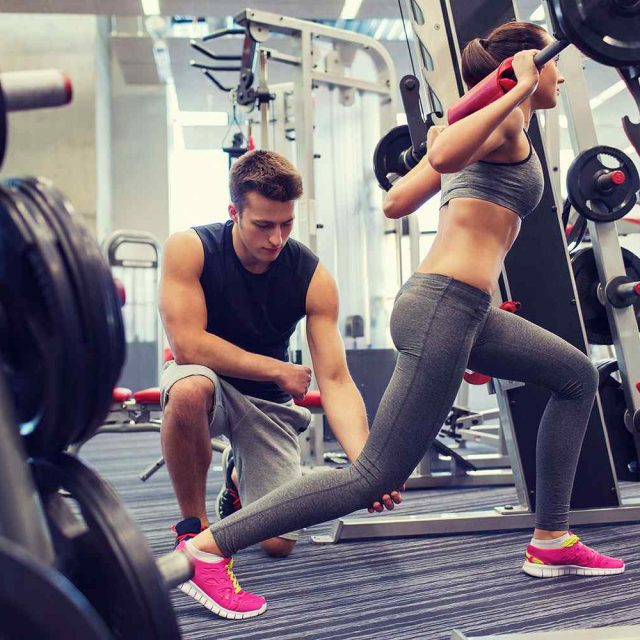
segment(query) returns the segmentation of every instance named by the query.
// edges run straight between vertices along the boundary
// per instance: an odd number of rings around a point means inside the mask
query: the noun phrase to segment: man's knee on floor
[[[288,556],[294,549],[296,541],[279,537],[275,537],[264,541],[260,543],[261,548],[271,557],[283,558]]]
[[[165,407],[165,413],[170,413],[177,419],[191,420],[194,415],[208,414],[212,411],[213,405],[214,385],[212,381],[204,376],[189,376],[174,383],[169,391],[167,403]]]

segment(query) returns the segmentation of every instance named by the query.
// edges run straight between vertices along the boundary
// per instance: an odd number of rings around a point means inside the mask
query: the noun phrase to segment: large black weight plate
[[[79,356],[76,342],[79,330],[73,297],[62,263],[49,229],[35,210],[16,190],[0,186],[0,301],[8,327],[0,345],[3,368],[13,400],[21,432],[25,437],[27,448],[32,455],[64,450],[76,426],[73,422],[74,414],[68,412],[69,371],[77,369]]]
[[[570,41],[586,55],[596,61],[609,66],[620,67],[634,65],[640,63],[640,4],[635,0],[548,0],[551,16],[561,36]]]
[[[76,225],[83,237],[83,244],[88,256],[93,260],[94,268],[90,272],[96,276],[95,291],[98,295],[97,306],[100,310],[102,323],[106,323],[106,338],[98,361],[102,363],[103,374],[96,380],[96,388],[93,395],[96,401],[96,410],[93,423],[89,423],[81,437],[75,441],[80,442],[90,437],[102,422],[110,409],[113,389],[118,381],[125,359],[126,344],[120,299],[109,267],[101,253],[99,245],[82,224]],[[57,204],[56,210],[61,219],[74,220],[77,216],[71,204],[52,183],[39,178],[38,188],[49,195]],[[102,329],[99,335],[104,335]]]
[[[626,428],[624,419],[626,404],[622,385],[615,375],[619,370],[617,360],[609,360],[597,365],[600,377],[599,388],[599,394],[603,411],[609,442],[618,481],[640,481],[640,475],[637,462],[637,453],[633,436]]]
[[[80,590],[99,613],[116,638],[144,640],[176,639],[180,637],[176,619],[170,602],[169,593],[145,538],[130,518],[113,489],[90,468],[76,458],[67,454],[60,454],[48,460],[33,459],[34,474],[43,502],[61,572]],[[82,516],[82,521],[74,514],[67,500],[59,494],[59,489],[65,490],[76,503]]]
[[[379,141],[375,148],[373,158],[374,172],[380,187],[387,191],[391,189],[394,176],[404,175],[407,171],[405,164],[401,161],[401,153],[412,146],[408,125],[400,125],[395,127],[385,134]]]
[[[55,282],[64,311],[57,309],[61,316],[61,334],[63,348],[62,357],[56,360],[59,366],[58,375],[64,382],[64,389],[59,400],[61,408],[60,417],[55,426],[56,441],[51,441],[51,446],[45,449],[41,446],[37,431],[35,441],[31,442],[32,436],[27,437],[27,449],[33,454],[56,453],[65,449],[81,427],[85,418],[82,408],[86,404],[84,400],[70,402],[69,389],[76,393],[85,391],[80,379],[85,375],[84,366],[84,354],[79,345],[82,330],[78,314],[78,302],[73,290],[73,286],[65,267],[65,261],[54,231],[40,209],[31,199],[15,188],[10,189],[15,202],[20,202],[30,216],[30,222],[36,232],[34,236],[40,245],[43,256],[47,255],[45,265],[56,275]]]
[[[4,94],[0,84],[0,168],[2,167],[8,140],[8,130],[7,115]]]
[[[638,199],[637,194],[640,187],[640,177],[633,161],[623,152],[617,148],[601,145],[581,152],[573,161],[568,169],[567,178],[568,196],[572,206],[583,216],[595,222],[612,222],[622,218],[633,209]],[[618,169],[625,174],[625,182],[618,186],[610,186],[607,190],[598,189],[597,178]],[[603,163],[604,156],[608,159],[608,164]]]
[[[8,179],[7,184],[15,188],[33,203],[39,211],[52,233],[66,269],[67,277],[71,286],[79,320],[80,332],[76,340],[80,348],[80,356],[76,370],[68,372],[67,381],[69,388],[73,389],[73,401],[69,403],[69,413],[78,412],[77,419],[71,418],[78,430],[71,436],[73,441],[90,418],[91,392],[94,386],[93,382],[96,378],[96,372],[91,366],[95,348],[91,333],[93,322],[87,296],[88,287],[84,279],[89,267],[77,247],[73,243],[73,229],[61,226],[49,205],[39,192],[31,187],[29,178],[24,179]]]
[[[76,638],[84,640],[108,640],[112,637],[99,616],[86,599],[66,577],[40,562],[19,547],[0,538],[0,637],[4,640],[22,640],[26,639],[55,640]]]
[[[87,402],[86,417],[79,431],[75,434],[72,442],[79,442],[93,434],[103,421],[111,402],[113,386],[110,361],[114,349],[111,345],[111,327],[118,324],[117,319],[110,318],[111,311],[104,305],[104,295],[101,289],[104,285],[103,264],[96,261],[99,250],[96,242],[72,210],[70,204],[60,202],[65,199],[49,182],[35,178],[26,178],[19,181],[19,187],[41,203],[48,213],[52,227],[56,229],[64,250],[64,255],[72,271],[79,311],[83,326],[86,346],[83,353],[88,374],[87,381],[89,387],[85,394]]]
[[[572,263],[577,291],[588,340],[591,344],[612,345],[613,341],[605,307],[600,303],[597,294],[599,281],[593,248],[586,248],[576,252],[572,257]],[[623,247],[622,254],[627,275],[634,281],[640,280],[640,258],[627,249]],[[640,328],[640,301],[635,301],[634,310]]]

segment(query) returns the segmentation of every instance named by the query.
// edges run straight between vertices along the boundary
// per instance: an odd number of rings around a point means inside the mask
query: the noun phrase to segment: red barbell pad
[[[175,359],[171,349],[169,348],[165,348],[163,352],[163,359],[164,363],[166,363]]]
[[[136,402],[142,404],[160,404],[161,393],[159,387],[150,388],[138,391],[133,394],[133,396]]]
[[[518,83],[511,78],[504,76],[513,72],[512,67],[513,57],[504,60],[497,69],[473,87],[463,96],[459,99],[448,109],[447,116],[448,123],[451,124],[466,117],[497,100],[513,88]]]
[[[322,407],[321,396],[319,391],[315,390],[312,390],[307,392],[305,396],[302,400],[298,399],[294,399],[294,403],[299,406],[306,407]]]

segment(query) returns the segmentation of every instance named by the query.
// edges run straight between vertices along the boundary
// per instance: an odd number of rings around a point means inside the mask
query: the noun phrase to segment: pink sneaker
[[[622,560],[603,555],[581,543],[578,536],[572,534],[561,549],[543,549],[528,544],[522,571],[532,576],[545,578],[572,574],[586,576],[617,574],[624,572],[625,565]]]
[[[233,561],[230,557],[215,563],[209,563],[190,557],[194,565],[194,574],[191,580],[180,585],[179,589],[199,602],[220,617],[231,619],[243,619],[257,616],[263,613],[267,607],[266,600],[261,597],[242,591],[233,572]],[[186,541],[181,541],[176,549],[188,553],[186,546]]]

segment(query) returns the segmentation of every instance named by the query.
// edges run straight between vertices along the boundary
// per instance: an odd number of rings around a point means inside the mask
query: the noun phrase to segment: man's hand
[[[403,501],[401,495],[399,491],[393,491],[389,493],[382,496],[381,500],[374,502],[371,507],[367,508],[369,513],[378,512],[383,512],[385,507],[388,510],[394,510],[395,504],[399,504]],[[402,490],[404,490],[406,486],[402,486]]]
[[[297,399],[303,399],[307,392],[311,381],[312,371],[309,367],[286,362],[283,362],[274,380],[274,381],[282,390],[287,392]]]

